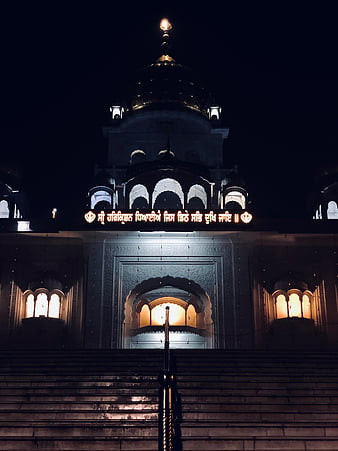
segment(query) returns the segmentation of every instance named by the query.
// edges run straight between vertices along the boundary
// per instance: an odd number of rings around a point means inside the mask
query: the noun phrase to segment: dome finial
[[[160,28],[162,31],[162,41],[161,46],[163,50],[163,52],[166,56],[169,52],[168,53],[169,47],[169,33],[171,29],[172,31],[172,25],[168,19],[163,17],[160,23]]]

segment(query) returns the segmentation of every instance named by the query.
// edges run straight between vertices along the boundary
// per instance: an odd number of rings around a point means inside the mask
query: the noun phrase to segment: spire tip
[[[167,32],[171,30],[172,29],[172,25],[168,19],[163,17],[160,23],[160,28],[163,32]]]

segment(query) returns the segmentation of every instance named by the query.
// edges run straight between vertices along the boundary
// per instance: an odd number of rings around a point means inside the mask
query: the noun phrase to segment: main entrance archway
[[[129,294],[126,300],[125,307],[124,332],[124,345],[128,348],[162,348],[164,337],[165,308],[169,306],[169,323],[170,327],[169,336],[171,348],[212,348],[213,330],[213,325],[211,317],[211,304],[209,296],[199,285],[192,281],[184,278],[166,277],[151,278],[137,285]]]

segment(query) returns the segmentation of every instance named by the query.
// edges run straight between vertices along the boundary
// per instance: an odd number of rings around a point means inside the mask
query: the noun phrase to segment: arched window
[[[196,327],[196,311],[195,307],[187,302],[177,298],[167,297],[159,298],[143,305],[139,313],[139,327],[154,326],[161,326],[165,323],[166,307],[169,307],[169,324],[172,326],[185,326]]]
[[[29,290],[25,294],[25,318],[42,317],[56,318],[60,318],[61,310],[61,304],[64,294],[59,290],[49,291],[45,289],[38,289],[33,292]]]
[[[244,210],[246,207],[246,199],[243,193],[242,192],[233,190],[234,191],[230,191],[225,195],[224,200],[224,208],[230,208],[229,204],[236,204],[242,208]]]
[[[132,151],[130,155],[130,162],[131,166],[133,164],[143,163],[142,162],[146,161],[146,154],[143,150],[139,149],[135,149],[137,150]]]
[[[25,317],[29,318],[30,317],[34,317],[35,307],[35,301],[34,296],[31,292],[26,298],[26,308]]]
[[[149,194],[147,189],[144,185],[140,184],[135,184],[130,191],[129,196],[129,207],[130,209],[139,208],[147,208],[149,205]]]
[[[139,327],[142,327],[149,326],[151,322],[150,311],[149,305],[145,303],[141,309],[139,316]]]
[[[275,319],[292,318],[301,318],[312,319],[311,305],[312,297],[312,293],[307,290],[303,292],[298,289],[291,289],[287,291],[282,290],[278,290],[273,293],[272,297],[274,301],[275,309]]]
[[[47,317],[48,313],[48,301],[47,294],[43,292],[37,294],[35,301],[35,309],[34,316],[39,317],[39,316],[43,316]]]
[[[288,308],[285,294],[278,294],[276,297],[275,301],[276,309],[276,315],[277,319],[288,317]]]
[[[153,193],[153,203],[152,208],[175,208],[184,208],[184,194],[181,186],[179,182],[174,179],[166,178],[162,179],[155,185]],[[161,195],[160,202],[159,200],[156,204],[157,198]]]
[[[175,192],[169,191],[162,191],[157,197],[153,208],[156,210],[168,210],[166,209],[174,210],[178,210],[183,208],[183,205],[180,198],[179,197]]]
[[[107,209],[112,208],[112,195],[110,192],[100,189],[102,190],[95,191],[91,196],[91,209],[97,208],[103,209]]]
[[[194,184],[196,185],[191,186],[189,190],[187,198],[188,206],[194,207],[195,203],[197,208],[202,208],[206,209],[207,207],[207,194],[204,187],[198,184]],[[196,197],[202,204],[202,206],[196,204]]]
[[[48,316],[54,318],[59,318],[60,316],[60,310],[61,304],[60,299],[60,295],[56,293],[52,293],[54,294],[51,294],[49,304],[49,312]]]
[[[338,219],[338,210],[337,203],[334,201],[329,201],[328,203],[327,214],[327,218],[330,219]]]
[[[190,304],[187,309],[186,312],[186,322],[187,326],[195,327],[195,328],[197,327],[196,324],[197,323],[196,318],[196,312],[195,307],[191,304]]]
[[[1,200],[0,203],[0,218],[9,218],[9,211],[8,202],[5,200]]]

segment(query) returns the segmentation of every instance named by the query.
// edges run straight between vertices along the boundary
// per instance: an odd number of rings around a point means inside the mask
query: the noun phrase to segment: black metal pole
[[[169,332],[169,308],[167,305],[164,326],[164,367],[159,376],[159,381],[161,385],[160,393],[159,412],[159,451],[173,451],[174,425],[174,375],[171,368],[170,359]]]
[[[166,306],[165,311],[164,335],[164,371],[170,371],[170,357],[169,338],[169,314],[170,310],[169,306]]]

